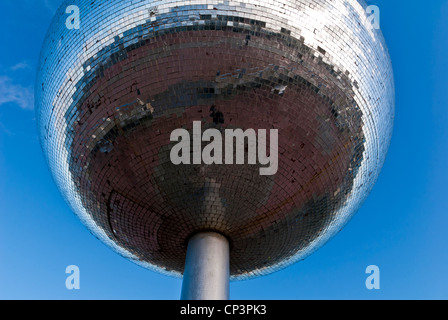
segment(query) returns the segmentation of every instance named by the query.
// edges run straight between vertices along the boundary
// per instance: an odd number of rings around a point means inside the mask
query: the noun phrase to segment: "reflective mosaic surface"
[[[380,31],[369,27],[364,3],[356,0],[234,1],[220,0],[162,1],[108,0],[101,1],[69,0],[60,7],[51,25],[43,46],[36,88],[37,114],[42,145],[57,184],[75,212],[94,234],[124,256],[145,267],[172,275],[182,275],[188,238],[198,231],[213,230],[227,236],[231,244],[231,274],[233,279],[241,279],[269,273],[306,257],[340,230],[363,202],[376,180],[385,158],[391,136],[394,112],[394,89],[392,68],[386,46]],[[202,128],[279,129],[279,170],[274,176],[260,176],[258,165],[173,165],[170,159],[170,133],[177,128],[192,130],[193,121],[202,121]],[[80,29],[67,30],[65,8],[70,5],[78,5],[81,14]]]

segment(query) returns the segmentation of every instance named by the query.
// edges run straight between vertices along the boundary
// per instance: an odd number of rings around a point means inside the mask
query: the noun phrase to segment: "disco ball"
[[[364,1],[352,0],[240,0],[142,1],[120,0],[95,1],[72,0],[63,2],[51,24],[42,49],[36,85],[36,108],[41,143],[56,183],[73,210],[95,235],[124,256],[145,267],[170,275],[183,275],[188,239],[199,232],[212,231],[225,236],[230,244],[230,279],[243,279],[270,273],[306,257],[338,232],[358,209],[374,185],[385,159],[392,132],[394,112],[394,85],[392,68],[387,48],[380,31],[371,27]],[[229,129],[278,130],[278,167],[274,174],[260,175],[261,163],[209,164],[201,162],[174,164],[170,155],[176,143],[170,137],[174,130],[182,129],[193,137],[195,123],[200,125],[200,135],[210,128],[223,132]],[[79,7],[79,29],[67,27],[71,22],[69,6]],[[208,144],[201,141],[201,149]]]

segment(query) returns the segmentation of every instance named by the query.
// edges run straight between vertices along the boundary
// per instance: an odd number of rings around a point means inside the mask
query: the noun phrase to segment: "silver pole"
[[[189,240],[183,280],[181,300],[229,300],[229,241],[223,236],[214,232],[205,232],[196,234]]]

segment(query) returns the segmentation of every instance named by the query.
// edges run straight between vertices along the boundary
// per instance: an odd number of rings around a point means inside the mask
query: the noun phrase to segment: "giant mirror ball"
[[[55,181],[71,208],[96,236],[122,255],[144,267],[174,276],[183,276],[188,239],[200,231],[215,231],[225,236],[230,242],[230,274],[232,280],[245,279],[270,273],[305,258],[335,235],[356,212],[371,190],[383,165],[391,138],[394,114],[394,90],[393,73],[388,51],[380,30],[373,28],[363,0],[163,0],[71,0],[62,2],[50,26],[42,47],[35,91],[38,125],[41,144]],[[259,175],[260,164],[172,164],[170,151],[176,143],[169,140],[173,130],[181,128],[193,133],[193,121],[200,121],[202,132],[207,129],[278,130],[278,171],[273,175]],[[75,28],[74,12],[69,6],[79,7],[79,29]]]

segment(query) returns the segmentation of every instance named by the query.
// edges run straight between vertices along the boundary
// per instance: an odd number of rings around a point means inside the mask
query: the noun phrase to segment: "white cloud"
[[[21,63],[18,63],[10,68],[13,71],[21,70],[22,69],[26,69],[30,68],[30,65],[28,63],[24,62],[19,62]]]
[[[34,93],[32,87],[26,87],[19,84],[14,84],[9,77],[5,76],[0,76],[0,105],[9,103],[13,103],[17,105],[21,108],[27,110],[34,110]]]

